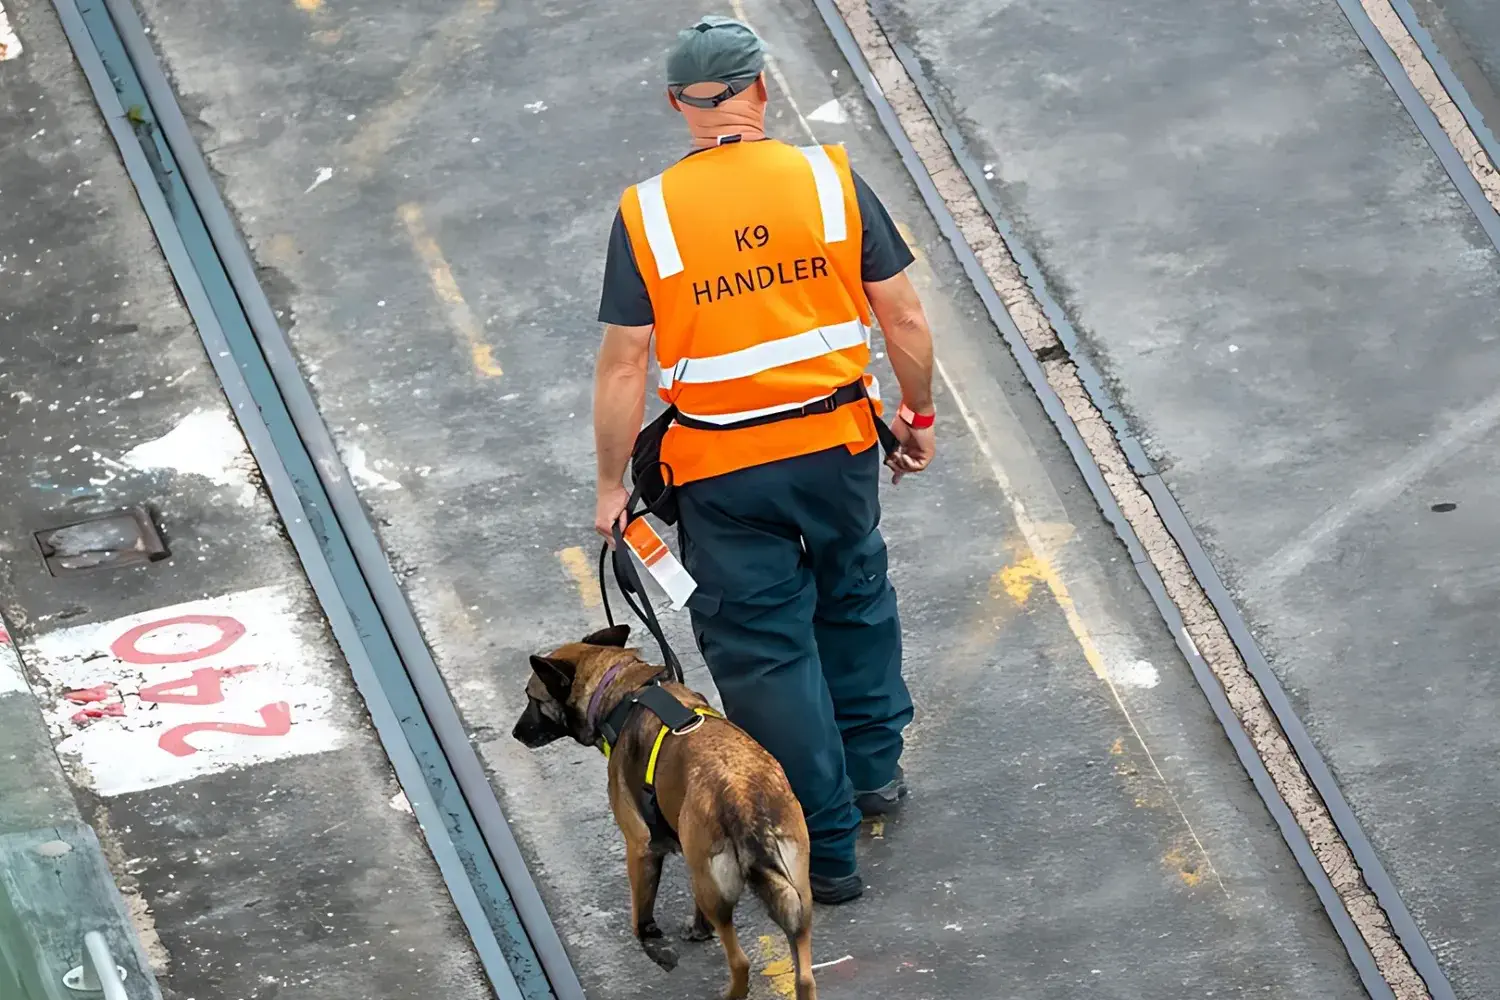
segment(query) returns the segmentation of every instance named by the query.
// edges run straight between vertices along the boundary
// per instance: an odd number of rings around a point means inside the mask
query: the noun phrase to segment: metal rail
[[[52,0],[118,147],[165,257],[297,553],[495,992],[503,1000],[584,1000],[579,982],[438,670],[255,273],[255,268],[194,139],[130,0]]]

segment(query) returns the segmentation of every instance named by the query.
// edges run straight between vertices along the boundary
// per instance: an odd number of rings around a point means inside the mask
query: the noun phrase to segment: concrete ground
[[[167,998],[487,997],[491,995],[413,818],[392,805],[398,786],[267,499],[92,97],[46,0],[6,0],[25,52],[0,66],[0,381],[0,608],[21,659],[0,641],[0,771],[27,761],[32,787],[1,780],[6,829],[60,823],[76,806],[98,834]],[[31,533],[138,503],[152,507],[172,555],[150,566],[50,576]],[[269,721],[279,704],[289,712],[285,731]],[[250,726],[264,733],[225,734],[222,725]]]
[[[684,948],[683,966],[669,977],[648,962],[629,938],[621,847],[605,807],[602,766],[590,750],[561,747],[531,755],[509,739],[531,652],[577,636],[602,620],[592,579],[590,385],[602,248],[618,192],[667,163],[682,149],[677,123],[660,96],[659,65],[674,28],[702,12],[691,4],[426,0],[400,5],[152,0],[143,4],[154,37],[250,243],[330,424],[371,510],[590,994],[615,998],[706,996],[724,975],[717,948]],[[941,241],[819,20],[799,3],[765,0],[725,9],[753,21],[777,49],[775,133],[791,141],[841,141],[925,254],[918,270],[945,358],[943,457],[931,472],[887,494],[887,532],[908,630],[909,676],[920,706],[907,757],[915,792],[910,815],[871,832],[861,848],[871,890],[864,902],[820,914],[815,946],[822,973],[824,997],[968,997],[1363,996],[1346,956],[1082,482]],[[785,947],[768,935],[757,949],[756,995],[787,994]],[[680,869],[669,867],[662,917],[688,917]],[[753,942],[766,926],[750,906],[741,915]],[[682,618],[667,623],[681,651],[692,648]],[[709,689],[707,670],[691,656],[690,683]]]
[[[1500,707],[1491,669],[1500,549],[1491,510],[1500,475],[1491,441],[1500,414],[1499,257],[1333,2],[1076,4],[1049,0],[1021,5],[898,0],[885,26],[919,55],[959,115],[975,156],[993,164],[992,189],[1030,250],[1245,612],[1271,661],[1461,997],[1500,994],[1500,957],[1491,945],[1500,914],[1500,862],[1486,849],[1500,787],[1492,765],[1500,740],[1492,723]],[[1488,5],[1443,2],[1444,9],[1494,26]]]

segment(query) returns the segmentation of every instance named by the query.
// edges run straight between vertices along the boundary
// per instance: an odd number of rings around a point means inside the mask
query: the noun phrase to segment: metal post
[[[98,931],[91,931],[85,934],[83,964],[67,972],[62,981],[69,990],[77,992],[102,993],[105,1000],[129,1000],[123,982],[126,970],[116,965],[104,935]]]

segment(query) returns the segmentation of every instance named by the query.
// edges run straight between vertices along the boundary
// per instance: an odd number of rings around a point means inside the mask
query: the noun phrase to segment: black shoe
[[[810,881],[813,899],[818,903],[826,905],[839,905],[859,898],[864,893],[864,885],[860,875],[856,872],[845,876],[833,877],[810,873]]]
[[[878,789],[870,791],[855,791],[855,802],[864,818],[872,818],[894,814],[900,810],[908,793],[908,788],[904,778],[904,773],[898,766],[895,777],[890,782]]]

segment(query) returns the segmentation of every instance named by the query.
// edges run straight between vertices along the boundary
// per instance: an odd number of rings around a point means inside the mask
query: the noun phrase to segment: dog
[[[662,739],[654,774],[655,802],[669,830],[654,838],[647,816],[652,802],[643,794],[647,764],[663,723],[646,707],[634,707],[612,748],[606,748],[599,726],[619,704],[660,677],[663,671],[626,647],[630,627],[621,625],[602,630],[544,656],[532,656],[526,707],[512,736],[533,750],[569,736],[581,744],[608,750],[608,794],[614,817],[626,841],[633,931],[649,957],[669,971],[677,960],[654,919],[654,908],[664,856],[680,851],[687,864],[696,911],[685,936],[690,941],[706,941],[717,932],[731,973],[725,1000],[748,996],[750,962],[736,938],[733,910],[747,886],[755,893],[788,939],[795,964],[796,1000],[816,1000],[811,947],[812,899],[809,877],[809,838],[803,812],[779,763],[749,735],[715,713]],[[704,697],[680,684],[666,683],[661,687],[687,709],[713,712]]]

